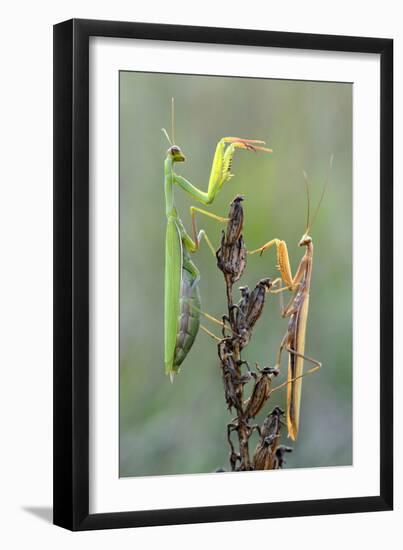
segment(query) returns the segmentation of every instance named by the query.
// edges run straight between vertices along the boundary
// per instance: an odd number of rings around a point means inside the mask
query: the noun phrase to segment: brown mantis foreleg
[[[284,282],[288,290],[292,291],[296,289],[304,274],[306,269],[305,254],[302,259],[294,277],[292,274],[287,246],[285,241],[276,238],[269,241],[259,248],[249,252],[249,254],[254,254],[258,252],[261,254],[270,247],[276,246],[277,252],[277,266],[281,274],[281,278]],[[269,291],[274,294],[283,291],[281,288],[276,290]],[[273,286],[278,282],[278,278],[273,282]]]

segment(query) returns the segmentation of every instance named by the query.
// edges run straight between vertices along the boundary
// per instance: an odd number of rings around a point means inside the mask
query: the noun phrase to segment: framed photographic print
[[[393,362],[392,254],[393,204],[393,42],[389,39],[334,36],[73,19],[54,26],[54,524],[77,530],[387,510],[393,506]]]

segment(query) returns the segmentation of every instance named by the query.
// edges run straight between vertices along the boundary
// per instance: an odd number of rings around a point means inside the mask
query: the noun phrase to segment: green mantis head
[[[174,144],[175,140],[174,127],[174,98],[172,98],[171,103],[171,122],[172,126],[171,133],[171,139],[165,128],[162,128],[162,131],[170,144],[170,147],[167,152],[167,158],[171,159],[172,163],[177,162],[184,162],[186,159],[180,148]]]
[[[172,158],[172,162],[184,162],[186,159],[183,153],[179,147],[175,145],[173,145],[167,150],[167,155],[170,155]]]
[[[167,153],[167,158],[171,159],[173,163],[176,162],[184,162],[186,159],[184,155],[179,146],[173,144],[173,142],[169,136],[165,128],[161,128],[162,131],[170,144],[169,150],[168,148]]]

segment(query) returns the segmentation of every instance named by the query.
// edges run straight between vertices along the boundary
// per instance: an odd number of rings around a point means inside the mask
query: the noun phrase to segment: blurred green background
[[[294,452],[287,456],[287,468],[347,465],[352,463],[352,84],[127,72],[120,72],[120,476],[135,476],[211,472],[221,466],[228,468],[226,425],[232,417],[226,409],[215,343],[201,331],[174,384],[164,375],[163,352],[163,301],[165,226],[163,164],[168,144],[160,129],[171,128],[170,103],[173,96],[176,104],[175,136],[188,161],[176,169],[195,185],[206,190],[216,143],[223,136],[238,136],[265,140],[274,151],[273,155],[236,151],[232,170],[235,176],[223,189],[209,209],[226,216],[230,202],[236,194],[244,194],[245,225],[244,234],[247,247],[252,250],[275,236],[287,241],[294,273],[304,250],[296,246],[305,229],[306,197],[302,170],[309,174],[313,210],[317,203],[327,176],[330,154],[335,154],[329,185],[312,232],[315,250],[305,353],[323,362],[323,369],[305,379],[302,388],[301,423],[298,441],[292,444]],[[288,321],[280,318],[279,296],[271,296],[243,357],[261,365],[272,365]],[[225,311],[225,283],[205,243],[193,258],[202,273],[200,286],[203,309],[219,318]],[[246,271],[239,284],[253,286],[262,277],[277,276],[274,249],[262,256],[249,257]],[[195,202],[177,187],[175,194],[177,208],[185,225],[190,229],[189,206]],[[199,216],[199,226],[206,229],[214,245],[218,247],[221,231],[220,223]],[[268,402],[266,413],[276,405],[285,406],[285,391],[279,391]],[[286,358],[284,354],[281,381],[286,375]],[[282,442],[288,443],[285,428]]]

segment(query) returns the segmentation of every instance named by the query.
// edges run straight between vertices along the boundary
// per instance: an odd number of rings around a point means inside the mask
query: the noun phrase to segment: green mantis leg
[[[220,342],[221,340],[222,339],[218,337],[208,329],[204,325],[200,324],[200,327],[203,331],[204,332],[214,340],[217,342]]]
[[[214,257],[215,257],[215,250],[207,234],[202,228],[199,232],[197,228],[196,215],[196,211],[206,216],[216,220],[222,223],[228,222],[229,218],[222,217],[197,207],[191,206],[190,210],[192,222],[192,230],[194,242],[196,246],[195,250],[197,250],[200,244],[201,237],[204,237]]]
[[[192,206],[191,205],[190,210],[192,221],[192,237],[188,234],[181,220],[179,218],[177,221],[180,231],[183,244],[188,252],[193,253],[199,249],[202,238],[204,238],[214,258],[216,254],[215,249],[205,230],[204,229],[198,230],[196,220],[196,212],[197,212],[223,223],[228,221],[228,218],[222,217],[215,214],[199,208]]]
[[[211,252],[215,257],[215,250],[209,238],[204,230],[193,232],[193,238],[187,233],[182,221],[178,218],[177,223],[179,228],[183,245],[187,252],[192,253],[196,252],[199,249],[202,238],[204,238]]]

